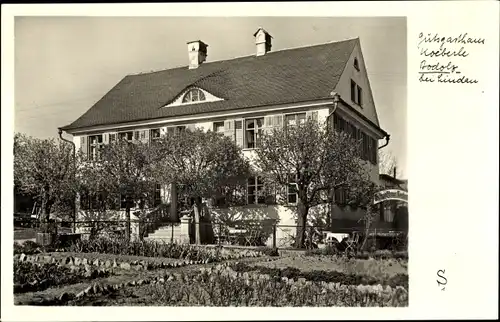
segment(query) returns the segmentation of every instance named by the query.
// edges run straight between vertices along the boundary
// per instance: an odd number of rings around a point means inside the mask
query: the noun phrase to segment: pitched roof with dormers
[[[86,112],[71,124],[61,128],[70,131],[76,129],[100,125],[107,125],[160,118],[239,109],[261,106],[303,102],[331,98],[331,93],[337,84],[348,60],[359,39],[348,40],[292,49],[272,51],[258,57],[254,55],[227,60],[203,63],[196,70],[183,67],[148,73],[126,76]],[[173,101],[184,91],[191,87],[198,87],[222,99],[218,101],[176,106],[164,107]],[[376,120],[370,120],[376,124]]]

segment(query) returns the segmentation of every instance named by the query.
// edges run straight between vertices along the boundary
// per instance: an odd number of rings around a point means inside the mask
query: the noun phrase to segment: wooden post
[[[177,185],[174,183],[171,184],[170,209],[170,213],[171,221],[173,222],[178,220],[177,207],[178,202],[177,191]]]
[[[222,223],[219,223],[219,228],[218,239],[218,243],[219,247],[221,245],[221,241],[222,227]]]
[[[275,222],[273,225],[273,238],[272,243],[273,249],[276,249],[276,235],[277,227]]]

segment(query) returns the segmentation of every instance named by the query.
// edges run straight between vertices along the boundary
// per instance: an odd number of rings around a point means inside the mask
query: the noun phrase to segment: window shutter
[[[367,136],[363,131],[362,133],[362,158],[363,160],[367,160],[368,158],[367,153],[368,147],[368,143]]]
[[[357,147],[358,157],[362,158],[362,132],[358,127],[357,129]]]
[[[103,133],[103,144],[109,144],[109,133]]]
[[[148,130],[143,130],[141,131],[140,132],[140,138],[142,142],[147,143],[149,142],[149,137],[150,131]]]
[[[235,141],[235,121],[233,120],[225,120],[224,123],[224,135],[228,137],[233,141]]]
[[[109,133],[109,143],[112,143],[116,141],[117,139],[117,133]]]
[[[85,159],[87,159],[88,155],[88,137],[86,136],[81,136],[80,139],[80,150],[82,151],[82,155],[83,153]]]
[[[282,128],[283,126],[283,115],[281,114],[277,115],[274,115],[273,118],[273,127],[276,128]]]
[[[266,134],[272,133],[273,125],[273,116],[265,116],[264,119],[264,127],[263,129]]]
[[[243,119],[239,119],[241,120],[235,120],[235,137],[237,146],[243,148],[243,142],[244,144],[243,135]]]
[[[368,136],[367,139],[368,148],[367,151],[368,153],[367,158],[370,163],[372,163],[373,162],[372,157],[372,142],[371,137]]]
[[[318,111],[307,111],[306,114],[306,119],[310,119],[317,122],[318,120]]]

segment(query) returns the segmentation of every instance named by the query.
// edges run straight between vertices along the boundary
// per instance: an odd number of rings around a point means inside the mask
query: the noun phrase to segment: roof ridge
[[[294,47],[286,48],[270,51],[262,56],[271,55],[275,53],[280,52],[291,50],[303,49],[327,45],[337,43],[347,42],[355,40],[359,40],[359,36],[354,38],[347,38],[349,39],[331,41],[312,45],[307,45]],[[187,69],[188,65],[180,66],[146,72],[141,72],[133,74],[128,74],[125,76],[135,76],[152,74],[171,70],[182,69]],[[255,54],[251,54],[249,55],[239,56],[231,58],[212,61],[208,62],[204,62],[203,65],[209,65],[207,64],[217,63],[236,60],[251,57],[255,57]]]

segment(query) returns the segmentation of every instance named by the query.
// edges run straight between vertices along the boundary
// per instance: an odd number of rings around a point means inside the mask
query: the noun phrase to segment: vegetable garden
[[[78,306],[115,305],[132,306],[136,305],[163,306],[391,306],[408,306],[408,288],[407,257],[397,254],[361,254],[349,258],[341,255],[280,255],[274,250],[264,248],[258,249],[236,249],[139,241],[126,243],[115,239],[98,238],[94,240],[80,241],[61,247],[44,248],[33,243],[14,244],[14,296],[16,305],[63,305]]]

